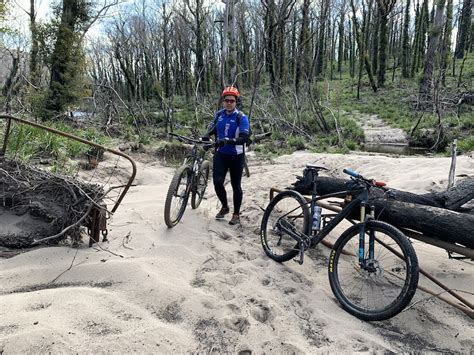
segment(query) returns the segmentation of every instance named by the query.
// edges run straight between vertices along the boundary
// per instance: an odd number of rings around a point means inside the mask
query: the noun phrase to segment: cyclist
[[[237,102],[240,98],[240,94],[237,88],[233,86],[229,86],[224,88],[222,95],[223,108],[216,113],[210,129],[203,139],[208,139],[210,135],[215,135],[217,146],[213,161],[213,182],[216,193],[222,205],[222,207],[216,216],[216,219],[223,219],[230,211],[228,204],[226,191],[224,186],[225,176],[229,170],[230,176],[233,193],[233,200],[234,208],[232,217],[228,224],[235,225],[240,223],[240,211],[243,195],[241,185],[241,181],[244,164],[244,147],[249,135],[249,122],[248,117],[236,108]]]

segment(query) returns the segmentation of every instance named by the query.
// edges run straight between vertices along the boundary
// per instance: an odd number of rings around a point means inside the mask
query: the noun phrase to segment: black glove
[[[220,147],[225,145],[228,144],[235,144],[235,139],[225,137],[227,138],[217,140],[216,145],[216,146]]]
[[[220,139],[218,140],[217,140],[214,144],[216,148],[219,147],[223,146],[225,145],[225,141],[224,139]]]

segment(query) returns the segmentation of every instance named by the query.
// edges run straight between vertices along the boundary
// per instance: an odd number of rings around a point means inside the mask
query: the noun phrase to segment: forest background
[[[4,112],[32,119],[105,145],[125,141],[154,146],[168,155],[171,143],[162,141],[169,131],[200,137],[220,104],[219,95],[224,85],[236,84],[242,92],[242,110],[250,116],[254,133],[272,131],[272,140],[256,146],[256,152],[277,154],[305,148],[317,151],[344,152],[359,149],[364,140],[364,134],[359,121],[375,114],[391,126],[403,128],[411,145],[424,147],[437,152],[446,152],[454,138],[461,152],[474,151],[474,37],[473,14],[474,0],[244,0],[228,0],[224,2],[197,0],[172,1],[162,0],[123,2],[116,0],[64,0],[38,5],[37,1],[0,0],[0,74],[1,98]],[[11,141],[21,148],[20,158],[27,160],[40,154],[59,155],[65,150],[73,150],[65,140],[44,138],[33,128],[23,127]],[[24,30],[17,26],[20,13],[26,20],[21,20]]]

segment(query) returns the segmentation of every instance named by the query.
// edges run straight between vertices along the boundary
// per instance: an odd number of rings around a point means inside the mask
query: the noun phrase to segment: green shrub
[[[91,154],[100,156],[104,153],[96,148],[77,141],[43,129],[23,124],[19,124],[12,127],[8,143],[7,154],[12,155],[23,161],[27,161],[37,158],[52,158],[58,161],[57,165],[62,165],[68,158],[75,158],[83,154]],[[91,141],[101,145],[106,145],[109,141],[108,137],[91,128],[84,131],[75,131],[69,126],[63,123],[51,123],[50,127]]]
[[[474,151],[474,136],[471,136],[464,139],[459,140],[458,144],[458,148],[461,153],[466,153],[472,151]]]
[[[300,136],[292,136],[288,138],[288,143],[289,147],[293,148],[296,150],[302,150],[306,149],[305,143],[304,139]]]

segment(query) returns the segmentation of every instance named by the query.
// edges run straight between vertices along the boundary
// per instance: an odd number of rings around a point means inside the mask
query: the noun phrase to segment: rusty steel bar
[[[18,118],[8,115],[0,115],[0,119],[7,119],[8,121],[7,126],[5,130],[5,136],[2,151],[0,151],[0,156],[5,155],[6,151],[7,141],[9,136],[11,125],[11,120],[24,124],[49,131],[54,133],[71,139],[103,150],[122,157],[126,159],[131,163],[132,167],[132,174],[129,179],[122,192],[111,211],[111,214],[115,212],[122,201],[125,195],[128,191],[131,186],[133,181],[135,178],[137,169],[134,161],[127,155],[119,151],[106,147],[62,131],[52,128],[33,122]]]
[[[9,135],[11,123],[11,118],[8,117],[10,116],[6,116],[7,118],[7,125],[5,129],[5,136],[2,149],[0,152],[0,157],[3,157],[5,153],[7,145],[7,143]]]
[[[421,285],[416,286],[420,289],[436,297],[461,311],[473,319],[474,313],[474,305],[456,292],[452,290],[423,269],[419,266],[419,272],[452,296],[459,300],[463,304],[457,304],[427,288]],[[444,249],[456,252],[463,255],[470,257],[474,256],[474,249],[463,247],[442,241],[409,231],[404,230],[403,232],[408,236],[434,246]],[[342,208],[319,201],[315,202],[322,207],[338,213]],[[270,199],[273,199],[275,191],[277,194],[283,190],[271,187],[270,192]],[[327,241],[324,243],[320,242],[327,247],[332,249],[333,245],[331,242]],[[311,199],[305,196],[303,196],[309,201]],[[401,257],[398,253],[394,253],[399,257]]]
[[[439,239],[432,238],[417,232],[404,229],[402,229],[402,232],[411,238],[433,245],[451,252],[455,252],[464,256],[474,259],[474,249],[466,247],[464,247],[451,243],[439,240]]]

